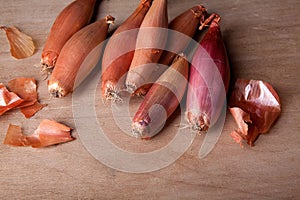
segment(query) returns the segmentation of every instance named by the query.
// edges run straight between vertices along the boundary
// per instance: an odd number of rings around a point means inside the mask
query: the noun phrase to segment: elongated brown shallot
[[[125,84],[127,89],[130,93],[134,93],[138,88],[146,84],[155,82],[160,75],[162,69],[155,64],[153,65],[146,65],[152,63],[157,63],[159,59],[163,52],[163,48],[164,48],[167,41],[167,29],[168,25],[167,4],[167,0],[155,0],[150,8],[143,21],[141,25],[141,28],[138,33],[136,45],[136,49],[127,75]],[[136,95],[144,95],[147,91],[142,90]]]
[[[107,35],[109,24],[114,23],[114,18],[111,16],[106,16],[106,17],[95,22],[85,27],[73,35],[63,47],[57,61],[56,66],[53,71],[51,77],[48,82],[48,90],[50,94],[54,97],[62,97],[73,91],[74,87],[80,84],[80,83],[96,65],[90,60],[98,61],[100,57],[103,46],[101,43],[105,40]],[[88,57],[90,53],[92,56]],[[97,51],[93,51],[95,48]]]
[[[150,7],[152,0],[141,0],[138,6],[134,12],[128,17],[126,21],[121,24],[116,30],[106,45],[102,61],[102,88],[101,86],[102,93],[102,97],[108,100],[116,100],[120,99],[118,94],[120,91],[125,89],[125,80],[120,80],[123,75],[127,72],[130,66],[134,53],[134,51],[128,51],[131,49],[135,49],[137,35],[138,31],[128,31],[139,28],[144,18]],[[126,53],[120,56],[117,55],[122,54],[122,51],[125,51]]]
[[[212,21],[208,30],[201,42],[193,57],[189,78],[189,85],[187,99],[187,107],[186,116],[189,123],[192,126],[193,130],[200,131],[205,131],[217,121],[226,102],[226,95],[229,84],[230,72],[228,60],[225,47],[223,42],[219,25],[220,16],[213,14],[207,19]]]
[[[200,24],[202,24],[204,21],[206,17],[207,13],[205,7],[201,6],[202,5],[197,5],[180,14],[170,22],[168,28],[172,31],[169,31],[168,38],[168,42],[167,42],[165,50],[160,58],[159,63],[169,66],[167,65],[171,64],[174,58],[178,53],[183,52],[191,40]],[[186,35],[186,37],[181,36],[180,33]],[[172,51],[167,51],[170,50]]]
[[[149,138],[157,134],[164,124],[166,119],[175,111],[179,104],[185,92],[187,82],[189,65],[185,57],[181,56],[177,56],[172,64],[159,78],[153,85],[150,89],[135,115],[133,119],[132,130],[131,134],[135,137],[140,138]]]
[[[52,26],[42,52],[41,59],[42,70],[51,69],[54,67],[61,50],[67,41],[72,35],[78,31],[83,27],[88,24],[92,16],[96,0],[75,0],[61,11],[55,20]]]
[[[198,23],[203,23],[205,19],[207,14],[206,10],[203,6],[199,5],[191,8],[181,14],[172,20],[169,24],[168,38],[167,43],[161,56],[158,62],[167,66],[171,64],[174,58],[179,52],[183,52],[191,40],[200,24]],[[146,84],[135,91],[136,94],[145,94],[150,88],[152,84]],[[156,74],[163,73],[163,70],[159,70]]]
[[[1,29],[5,31],[10,45],[10,51],[12,56],[18,59],[21,59],[26,58],[32,55],[34,55],[33,54],[35,50],[35,46],[33,41],[31,37],[20,31],[15,27],[14,26],[10,27],[4,26],[0,26],[0,31]]]

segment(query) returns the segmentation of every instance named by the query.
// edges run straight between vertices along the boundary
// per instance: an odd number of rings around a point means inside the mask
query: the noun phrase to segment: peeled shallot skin
[[[6,135],[5,139],[3,143],[7,145],[14,146],[30,146],[34,148],[38,148],[45,147],[53,145],[67,142],[71,141],[75,139],[71,134],[71,128],[55,121],[54,120],[44,119],[40,124],[33,134],[29,135],[25,135],[22,131],[20,126],[10,124],[8,129]]]
[[[273,124],[279,116],[281,112],[281,105],[280,100],[278,95],[274,89],[269,83],[259,80],[252,80],[238,79],[235,84],[235,86],[230,98],[229,109],[235,120],[238,126],[238,130],[233,131],[231,135],[240,145],[242,140],[247,140],[247,143],[251,146],[253,146],[256,139],[262,133],[267,133]]]
[[[0,83],[0,116],[2,115],[9,110],[16,107],[17,106],[21,104],[24,100],[19,97],[18,95],[13,92],[9,92],[5,86],[4,84]]]
[[[10,49],[11,55],[17,59],[23,59],[29,57],[33,55],[35,51],[35,46],[32,38],[28,35],[22,32],[17,28],[13,26],[11,27],[4,26],[0,26],[0,30],[4,30],[5,31],[10,45]]]

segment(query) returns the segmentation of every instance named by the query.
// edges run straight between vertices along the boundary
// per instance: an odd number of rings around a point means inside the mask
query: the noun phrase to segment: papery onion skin
[[[10,124],[7,131],[6,136],[4,140],[3,144],[14,146],[29,146],[29,143],[27,139],[26,135],[23,134],[20,126],[15,126],[17,125]]]
[[[238,129],[232,132],[231,135],[240,145],[242,140],[246,140],[249,145],[252,146],[260,134],[268,132],[271,127],[278,118],[281,112],[281,105],[279,97],[277,93],[272,86],[268,83],[264,81],[258,80],[254,80],[238,79],[235,84],[234,88],[232,92],[229,104],[229,109],[235,120],[238,126]],[[246,116],[248,119],[247,121]]]
[[[11,91],[15,93],[25,101],[23,102],[16,107],[20,108],[30,106],[37,102],[38,100],[37,87],[37,83],[34,77],[19,77],[14,79],[13,79],[8,82],[8,86]]]
[[[63,143],[71,141],[75,139],[71,134],[71,128],[67,126],[57,122],[53,120],[44,119],[40,124],[33,134],[31,135],[29,139],[31,141],[31,146],[34,148],[38,148],[45,147],[61,143]],[[39,138],[36,141],[35,138]]]
[[[2,115],[9,110],[13,109],[14,108],[21,104],[21,103],[25,101],[18,96],[18,95],[13,92],[9,92],[5,86],[4,84],[0,83],[0,116]]]
[[[27,118],[31,118],[33,116],[40,110],[46,106],[48,105],[46,104],[41,104],[38,102],[33,103],[35,104],[25,107],[23,107],[20,109],[23,115]]]
[[[16,146],[30,146],[34,148],[48,147],[49,146],[53,145],[68,142],[76,139],[71,135],[71,128],[67,126],[57,122],[53,120],[44,119],[39,125],[37,129],[35,130],[33,134],[29,135],[25,135],[22,131],[20,126],[18,126],[10,124],[6,134],[6,136],[3,143],[7,145]]]
[[[9,39],[10,49],[11,55],[17,59],[23,59],[29,57],[33,55],[35,51],[35,46],[32,38],[28,35],[22,32],[17,28],[13,26],[11,27],[4,26],[0,26],[0,31],[1,29],[4,30],[6,33],[8,41]]]

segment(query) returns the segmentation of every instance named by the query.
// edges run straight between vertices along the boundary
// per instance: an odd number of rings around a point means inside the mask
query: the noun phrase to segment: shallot
[[[152,137],[158,133],[158,132],[163,126],[167,118],[175,111],[179,104],[182,99],[186,89],[189,68],[189,64],[184,56],[177,56],[172,64],[159,78],[153,85],[148,92],[136,113],[133,119],[132,130],[131,134],[135,137],[144,139]]]
[[[127,75],[125,84],[127,89],[130,93],[134,93],[138,95],[143,95],[148,91],[141,88],[150,83],[154,83],[161,74],[161,68],[156,65],[147,65],[153,63],[157,63],[163,52],[163,49],[166,43],[167,39],[168,16],[167,13],[167,0],[155,0],[150,8],[143,21],[137,36],[136,45],[136,49]],[[140,91],[136,91],[136,90],[141,87]]]
[[[58,58],[56,65],[48,82],[48,90],[50,94],[54,97],[62,97],[72,92],[75,87],[83,80],[96,65],[101,55],[103,47],[102,43],[106,38],[108,31],[109,25],[114,22],[114,18],[109,15],[104,18],[97,21],[85,27],[73,35],[67,42],[62,49]]]
[[[56,63],[61,50],[66,43],[71,37],[74,34],[86,25],[88,24],[92,16],[96,0],[75,0],[61,11],[55,20],[52,26],[49,34],[43,49],[41,57],[41,61],[42,70],[48,70],[53,68]]]
[[[137,28],[139,28],[144,18],[150,7],[152,0],[141,0],[138,6],[134,12],[127,18],[127,20],[120,25],[109,40],[105,48],[105,49],[102,61],[102,97],[108,100],[113,100],[115,101],[121,99],[119,92],[125,89],[125,82],[124,77],[121,81],[121,78],[125,75],[129,68],[134,54],[134,50],[130,50],[135,48],[136,42],[137,32],[138,34]],[[126,52],[122,56],[122,51]]]
[[[226,95],[229,84],[230,72],[228,60],[225,47],[222,38],[219,24],[220,18],[217,14],[213,14],[207,19],[212,21],[207,32],[202,40],[193,57],[189,78],[189,82],[187,98],[187,108],[186,115],[188,122],[192,127],[193,130],[200,131],[207,131],[209,127],[214,125],[221,113],[222,109],[226,102]]]

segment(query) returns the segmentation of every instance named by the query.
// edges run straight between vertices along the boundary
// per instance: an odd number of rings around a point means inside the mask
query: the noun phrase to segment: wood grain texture
[[[275,1],[264,1],[252,0],[200,1],[211,12],[218,12],[222,17],[221,25],[230,60],[233,78],[261,79],[272,84],[280,96],[282,103],[282,113],[279,119],[268,134],[261,135],[253,148],[246,147],[242,149],[229,137],[230,131],[236,127],[232,117],[227,112],[226,122],[221,137],[212,152],[203,160],[198,160],[198,152],[205,135],[198,135],[188,150],[175,162],[169,166],[155,172],[140,174],[129,174],[109,168],[91,156],[82,144],[75,127],[72,111],[72,95],[61,99],[50,99],[47,93],[46,82],[42,80],[38,66],[42,48],[54,19],[71,0],[58,1],[32,0],[25,1],[17,0],[6,1],[0,0],[0,25],[13,25],[33,37],[37,50],[32,57],[22,60],[17,60],[10,56],[8,43],[4,32],[0,32],[0,82],[5,83],[18,76],[35,77],[39,84],[38,90],[41,103],[47,103],[48,107],[43,109],[30,119],[25,119],[18,110],[11,111],[0,117],[0,199],[7,199],[298,199],[300,194],[300,128],[299,123],[300,103],[300,70],[299,65],[300,5],[298,0]],[[74,134],[77,140],[69,143],[44,149],[14,148],[2,144],[9,123],[20,125],[25,133],[31,134],[43,118],[54,119],[75,128]],[[108,106],[99,103],[96,107],[100,125],[110,131],[109,137],[117,146],[134,151],[151,151],[164,145],[172,136],[172,125],[178,123],[180,112],[175,113],[165,134],[161,134],[152,141],[140,142],[126,136],[114,124]],[[116,28],[135,8],[139,0],[103,0],[97,7],[98,12],[97,19],[109,14],[116,18]],[[169,20],[189,8],[200,2],[196,0],[168,0]]]

